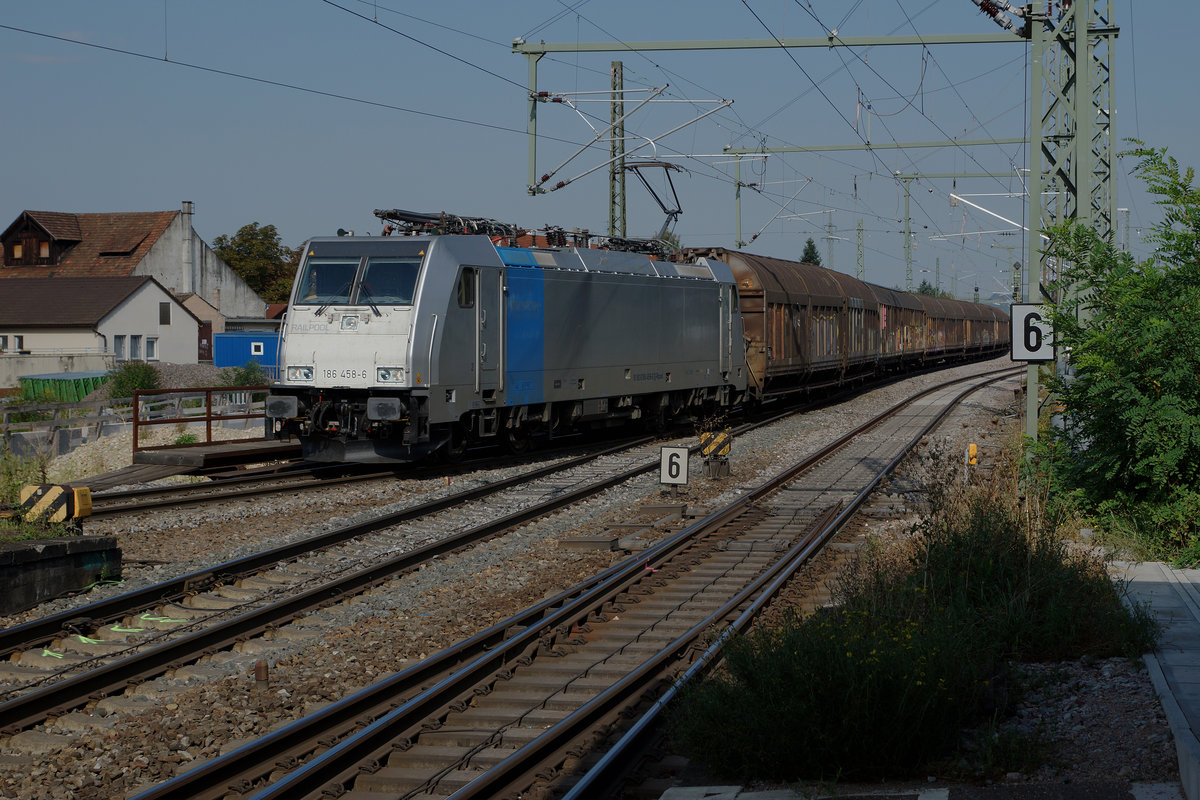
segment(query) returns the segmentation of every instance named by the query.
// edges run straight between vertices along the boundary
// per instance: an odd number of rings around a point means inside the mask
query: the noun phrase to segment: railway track
[[[328,488],[340,485],[377,480],[393,480],[401,476],[414,479],[427,478],[456,471],[442,466],[406,467],[395,469],[381,469],[367,465],[328,464],[297,461],[277,470],[243,470],[236,474],[200,483],[186,483],[99,492],[92,495],[92,517],[136,513],[158,509]],[[471,469],[486,469],[501,463],[510,464],[512,460],[491,457],[470,462]]]
[[[137,487],[133,489],[98,491],[92,495],[91,518],[101,518],[156,510],[297,492],[315,491],[336,486],[376,480],[391,480],[402,474],[406,478],[421,479],[466,469],[487,469],[512,463],[512,456],[496,457],[485,453],[457,467],[443,465],[403,466],[393,469],[379,469],[371,465],[329,464],[296,460],[259,468],[244,468],[231,471],[210,473],[206,482]],[[765,424],[787,413],[797,413],[845,399],[850,392],[844,388],[815,401],[789,407],[789,411],[769,412],[763,417],[750,422],[756,425]],[[880,378],[870,382],[871,387],[883,386],[901,379],[922,374],[932,370],[916,370],[905,375]]]
[[[642,437],[542,466],[516,476],[396,510],[242,558],[198,570],[175,579],[0,631],[0,691],[0,732],[12,733],[83,705],[91,698],[105,697],[276,628],[305,613],[365,591],[439,557],[538,518],[658,466],[658,446],[651,437]],[[491,523],[465,526],[463,516],[490,518]],[[770,423],[778,415],[742,426],[741,430]]]
[[[188,661],[203,652],[226,647],[336,599],[366,589],[429,560],[536,517],[650,468],[647,437],[537,468],[514,477],[378,515],[365,522],[338,527],[318,535],[184,575],[176,579],[0,631],[0,654],[10,660],[0,665],[0,678],[8,679],[7,700],[0,703],[0,730],[11,732],[78,705],[90,696],[108,694]],[[464,527],[460,521],[464,504],[490,501],[499,507],[516,508],[485,525]],[[385,532],[402,525],[408,526],[390,535]]]
[[[720,639],[750,623],[755,613],[854,511],[918,441],[965,393],[1013,373],[974,379],[971,389],[936,388],[885,414],[726,507],[586,581],[389,678],[141,794],[138,799],[224,797],[230,790],[258,798],[413,796],[491,797],[550,782],[573,796],[606,796],[685,666],[689,676],[718,656]],[[650,703],[651,716],[641,718],[615,748],[600,756],[593,747],[629,709]],[[716,632],[718,643],[704,650],[699,643]]]

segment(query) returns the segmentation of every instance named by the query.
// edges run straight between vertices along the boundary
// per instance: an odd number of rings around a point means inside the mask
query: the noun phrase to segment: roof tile
[[[73,214],[57,212],[28,211],[29,215],[58,240],[79,242],[63,254],[60,264],[53,266],[16,266],[0,267],[0,278],[84,277],[89,276],[130,276],[180,211],[97,213]]]
[[[145,283],[153,280],[147,276],[127,277],[41,278],[0,278],[0,294],[6,301],[0,305],[0,327],[94,327],[108,314]]]

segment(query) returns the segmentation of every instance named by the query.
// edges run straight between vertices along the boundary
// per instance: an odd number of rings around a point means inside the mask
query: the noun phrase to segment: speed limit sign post
[[[678,493],[680,486],[686,486],[688,482],[688,471],[689,447],[680,447],[662,446],[660,450],[660,483],[672,487],[673,492]]]
[[[1055,357],[1053,334],[1049,321],[1045,319],[1041,304],[1010,304],[1011,339],[1011,357],[1012,361],[1031,362],[1042,362],[1053,361]]]

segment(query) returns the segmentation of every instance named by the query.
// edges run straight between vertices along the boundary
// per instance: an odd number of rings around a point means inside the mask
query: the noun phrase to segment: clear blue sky
[[[72,0],[8,1],[0,9],[0,96],[6,99],[0,134],[0,228],[25,209],[88,212],[176,209],[184,199],[196,202],[196,228],[207,241],[252,222],[275,225],[289,247],[343,227],[377,235],[376,207],[488,216],[530,227],[552,224],[606,232],[608,218],[606,169],[543,196],[527,196],[527,58],[510,52],[513,37],[558,42],[749,38],[877,35],[1002,32],[968,0],[698,0],[686,3],[647,3],[622,0],[426,3],[301,0],[128,0],[119,3]],[[685,166],[674,178],[683,211],[676,229],[686,246],[734,246],[735,237],[733,165],[720,148],[930,140],[950,136],[972,139],[1016,137],[1026,133],[1026,47],[1014,38],[1013,44],[845,49],[548,55],[539,64],[539,88],[556,92],[608,91],[610,61],[624,61],[626,89],[667,86],[663,102],[647,106],[627,122],[627,136],[655,137],[727,99],[734,104],[638,152]],[[856,223],[864,221],[867,279],[887,285],[903,284],[903,193],[893,172],[1009,172],[1026,164],[1023,147],[1011,146],[783,155],[743,164],[742,180],[761,183],[761,192],[743,191],[742,237],[763,231],[747,249],[786,258],[797,258],[810,235],[826,256],[825,223],[834,224],[833,267],[854,273]],[[1169,150],[1183,165],[1200,165],[1200,112],[1188,87],[1200,64],[1195,41],[1200,9],[1190,3],[1156,4],[1156,14],[1137,14],[1132,0],[1116,0],[1115,116],[1117,138],[1138,137]],[[913,184],[912,213],[917,277],[931,280],[938,259],[945,290],[957,272],[960,296],[975,282],[986,292],[1007,278],[1009,251],[1022,237],[977,233],[1010,227],[947,196],[952,189],[1007,219],[1023,219],[1018,180],[1013,179],[924,180]],[[540,106],[538,174],[556,166],[608,121],[607,104]],[[1119,206],[1130,208],[1133,247],[1144,253],[1137,231],[1159,218],[1158,210],[1130,178],[1127,158],[1117,165]],[[627,183],[629,234],[650,236],[663,222],[657,206],[632,176]],[[563,168],[555,179],[573,177],[608,158],[603,143]]]

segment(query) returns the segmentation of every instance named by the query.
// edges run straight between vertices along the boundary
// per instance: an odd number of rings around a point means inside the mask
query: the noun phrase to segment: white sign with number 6
[[[670,485],[688,485],[688,469],[689,449],[685,447],[669,447],[665,446],[660,448],[660,483]]]
[[[1010,304],[1011,333],[1011,360],[1016,361],[1024,361],[1033,362],[1054,360],[1055,354],[1052,329],[1048,320],[1045,319],[1042,306],[1035,304]]]

